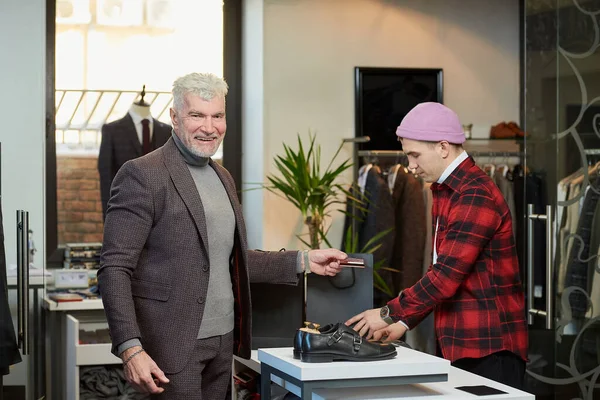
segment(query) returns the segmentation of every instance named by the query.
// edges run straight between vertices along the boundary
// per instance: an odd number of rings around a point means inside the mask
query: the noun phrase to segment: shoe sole
[[[299,357],[302,362],[313,363],[324,363],[338,361],[353,361],[357,362],[378,361],[392,359],[396,357],[397,353],[393,353],[383,356],[366,358],[362,357],[348,356],[336,354],[329,354],[325,353],[317,354],[312,354],[300,353]]]

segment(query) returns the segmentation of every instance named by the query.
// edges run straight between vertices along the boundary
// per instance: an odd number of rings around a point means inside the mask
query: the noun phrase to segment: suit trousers
[[[175,374],[165,374],[170,382],[164,386],[165,391],[159,395],[152,397],[158,400],[224,400],[230,398],[231,371],[233,355],[234,337],[233,331],[223,335],[197,340],[193,353],[183,370]]]
[[[526,365],[525,361],[515,354],[508,351],[500,351],[481,358],[465,358],[459,359],[452,363],[453,366],[520,390],[524,390],[525,369]]]

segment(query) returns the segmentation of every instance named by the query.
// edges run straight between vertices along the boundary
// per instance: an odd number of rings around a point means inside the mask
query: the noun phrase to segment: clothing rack
[[[347,138],[343,139],[343,142],[346,143],[365,143],[370,141],[370,137],[368,136],[364,136],[360,137],[352,138]]]
[[[474,157],[518,157],[525,156],[525,152],[521,151],[468,151],[468,154]]]
[[[362,151],[358,151],[358,156],[365,157],[399,157],[405,155],[404,151],[382,150],[366,150]]]
[[[357,167],[359,159],[359,155],[360,151],[357,150],[356,143],[366,143],[370,141],[370,136],[361,136],[363,137],[347,138],[343,138],[343,143],[353,143],[353,182],[356,182],[358,178],[358,169]]]
[[[473,156],[490,157],[511,157],[524,156],[526,152],[520,151],[468,151],[468,154]],[[362,151],[358,151],[358,156],[363,157],[399,157],[407,154],[403,151],[383,150],[366,150]],[[594,152],[589,154],[600,154],[600,149]]]

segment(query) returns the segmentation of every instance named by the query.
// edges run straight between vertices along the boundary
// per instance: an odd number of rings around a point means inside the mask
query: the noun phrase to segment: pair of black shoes
[[[338,361],[374,361],[392,359],[397,355],[395,344],[383,343],[379,341],[369,341],[351,328],[342,323],[331,324],[323,326],[308,323],[307,327],[297,330],[294,340],[294,358],[304,362],[315,363]]]

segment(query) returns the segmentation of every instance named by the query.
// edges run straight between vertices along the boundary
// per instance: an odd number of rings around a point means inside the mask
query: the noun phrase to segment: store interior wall
[[[8,0],[3,2],[0,11],[0,85],[0,115],[3,126],[0,138],[2,145],[2,206],[4,219],[5,245],[7,256],[7,265],[16,264],[16,210],[21,209],[29,212],[30,228],[34,233],[34,240],[38,251],[35,261],[41,263],[44,259],[44,195],[45,181],[44,170],[45,138],[45,0]]]
[[[330,160],[343,138],[354,137],[354,67],[444,68],[444,102],[458,113],[464,123],[473,123],[473,137],[487,137],[491,125],[504,121],[519,121],[519,13],[517,0],[430,0],[425,2],[409,0],[245,0],[246,14],[262,7],[263,41],[253,40],[263,57],[245,58],[244,81],[255,79],[248,72],[262,64],[262,97],[252,96],[252,110],[261,114],[263,129],[244,127],[244,141],[262,149],[263,159],[258,168],[264,171],[263,177],[275,171],[273,158],[283,152],[283,143],[295,145],[297,132],[307,139],[309,129],[317,133],[324,160]],[[253,236],[253,240],[267,249],[304,247],[294,235],[305,231],[298,211],[287,201],[269,193],[264,193],[262,207],[258,200],[251,211],[264,215],[262,219],[248,217],[248,230],[255,233],[262,229],[262,237]],[[333,246],[340,246],[344,215],[334,210],[334,218],[329,237]],[[353,148],[348,143],[343,149],[340,160],[351,157]],[[252,158],[258,162],[252,153],[244,152],[245,161]],[[349,171],[345,179],[349,184],[353,176]],[[245,177],[253,173],[245,170]]]
[[[265,78],[251,79],[245,74],[245,82],[254,81],[254,88],[246,86],[245,117],[253,112],[264,120],[253,129],[244,128],[245,141],[254,143],[244,154],[245,160],[252,159],[261,166],[265,174],[274,172],[272,158],[282,152],[282,143],[293,143],[298,132],[306,136],[309,129],[318,132],[324,159],[330,158],[342,139],[354,136],[354,81],[353,70],[355,66],[407,67],[439,67],[444,69],[444,102],[458,112],[463,122],[474,123],[474,135],[486,135],[490,125],[503,120],[518,120],[519,77],[518,48],[518,1],[436,0],[425,2],[368,0],[334,1],[302,0],[291,2],[277,0],[245,0],[246,13],[262,8],[257,21],[264,33],[252,39],[263,46],[262,52],[245,55],[245,72],[254,67],[263,72]],[[43,221],[44,201],[44,87],[45,83],[44,2],[40,0],[11,1],[9,5],[4,2],[0,25],[3,59],[11,61],[0,65],[3,92],[0,98],[5,129],[2,134],[2,193],[6,227],[14,226],[14,209],[28,209],[40,261],[44,259]],[[249,217],[248,228],[260,248],[301,247],[293,235],[302,229],[299,215],[290,203],[264,192],[264,201],[246,210],[260,214],[265,211],[261,221]],[[341,236],[341,214],[336,217],[332,233],[332,243],[339,243]],[[15,236],[8,234],[6,248],[15,248]],[[343,158],[351,156],[351,145],[346,145],[342,153]],[[8,263],[14,263],[17,255],[8,252]],[[13,38],[19,38],[19,46],[13,46]],[[28,21],[39,21],[32,28]],[[254,228],[263,224],[262,233]],[[7,195],[18,191],[19,196]]]
[[[486,135],[490,125],[503,120],[519,120],[518,1],[434,0],[428,2],[368,0],[333,1],[301,0],[291,2],[279,0],[245,0],[245,15],[254,13],[254,22],[244,28],[254,31],[255,52],[245,47],[244,68],[245,83],[244,122],[254,113],[257,123],[244,126],[245,150],[245,177],[238,185],[258,179],[247,179],[253,163],[264,171],[249,178],[264,179],[265,174],[274,172],[273,157],[282,152],[282,143],[294,143],[297,132],[306,137],[309,129],[318,133],[324,159],[329,159],[343,138],[354,136],[354,66],[363,66],[444,68],[444,102],[458,112],[463,122],[474,123],[474,135]],[[0,64],[3,87],[2,106],[6,128],[3,132],[2,185],[6,227],[14,225],[14,209],[29,209],[39,260],[43,260],[44,132],[44,4],[41,0],[11,1],[10,6],[4,3],[0,27],[3,53],[10,62]],[[264,248],[301,247],[294,234],[303,229],[299,214],[288,202],[268,193],[260,193],[255,204],[245,205],[248,227],[254,246]],[[335,221],[330,237],[334,244],[341,241],[342,215],[334,211]],[[14,248],[15,235],[7,235],[7,249]],[[351,157],[351,145],[345,145],[341,157]],[[24,21],[40,21],[32,28],[25,28]],[[15,252],[8,252],[8,263],[15,262]],[[23,194],[15,198],[5,194],[17,190]],[[14,46],[11,38],[19,37],[20,46]],[[248,75],[252,68],[264,76]],[[6,149],[10,146],[17,150],[9,153]]]
[[[263,18],[264,13],[263,0],[244,0],[242,4],[242,114],[242,182],[235,182],[243,191],[242,203],[244,216],[247,229],[248,244],[250,249],[260,249],[265,248],[263,245],[264,191],[256,189],[255,182],[262,182],[264,178],[265,155],[264,150],[264,68],[263,61],[264,57],[263,48],[264,39]]]
[[[0,118],[2,125],[0,140],[2,145],[1,166],[1,184],[3,221],[7,266],[16,265],[16,210],[24,210],[29,212],[29,224],[34,233],[33,238],[37,252],[34,259],[35,266],[41,268],[45,259],[44,240],[45,232],[44,203],[45,183],[44,165],[45,145],[45,86],[46,82],[45,57],[46,52],[45,31],[45,0],[4,0],[0,5],[0,94]],[[24,361],[13,366],[10,374],[4,377],[4,385],[25,385],[28,379],[27,356]],[[16,328],[16,291],[12,290],[8,293],[13,322]]]

